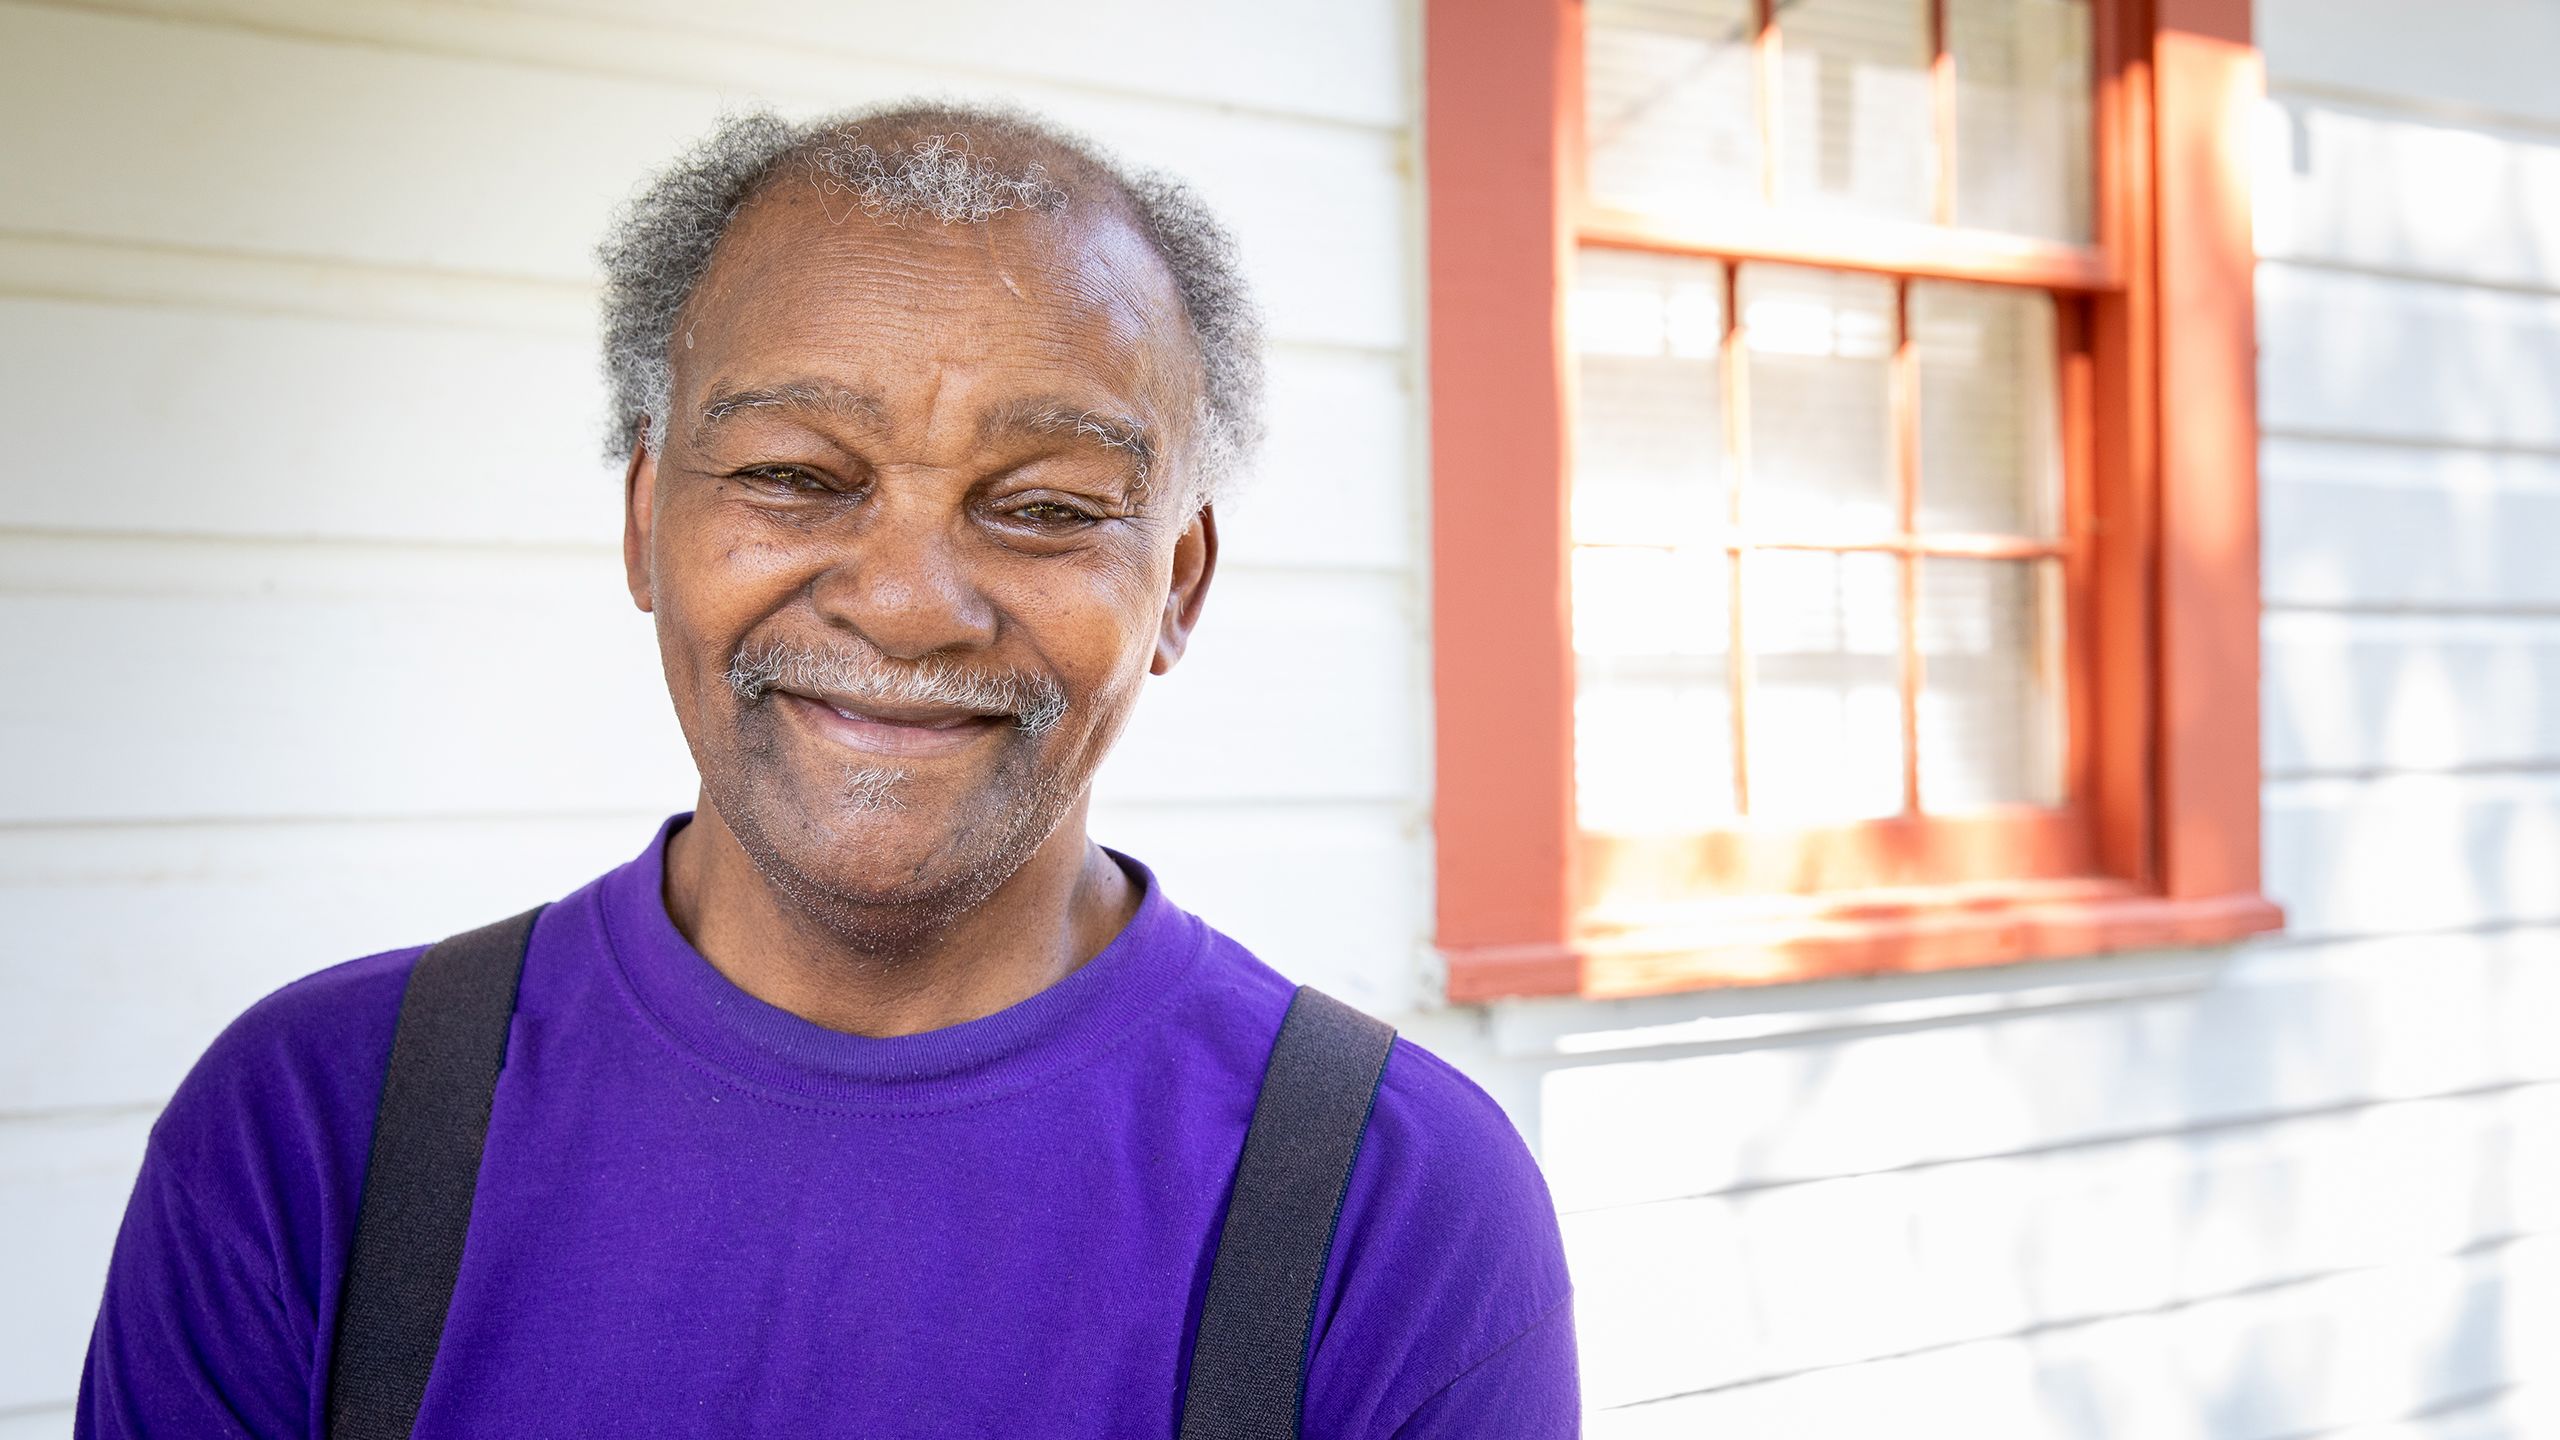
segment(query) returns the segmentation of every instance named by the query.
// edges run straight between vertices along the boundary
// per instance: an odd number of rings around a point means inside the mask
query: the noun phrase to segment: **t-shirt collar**
[[[1166,899],[1148,867],[1110,850],[1141,892],[1137,910],[1120,932],[1092,959],[1047,989],[994,1014],[949,1027],[905,1036],[872,1038],[831,1030],[754,997],[723,976],[674,926],[663,900],[666,843],[692,812],[670,816],[640,855],[604,877],[601,899],[607,939],[634,1001],[671,1041],[748,1085],[879,1109],[924,1111],[954,1108],[999,1098],[1101,1054],[1173,995],[1204,945],[1206,927]]]

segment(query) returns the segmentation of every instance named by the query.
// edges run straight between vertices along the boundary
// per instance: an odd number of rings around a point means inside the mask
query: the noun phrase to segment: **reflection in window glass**
[[[1866,537],[1889,532],[1895,524],[1891,422],[1891,358],[1894,345],[1894,283],[1885,277],[1748,264],[1740,272],[1739,291],[1748,369],[1748,477],[1743,493],[1746,518],[1753,527],[1797,537],[1820,534]]]
[[[1916,513],[1919,530],[2049,537],[2057,530],[2062,490],[2054,300],[2047,292],[1929,282],[1912,283],[1909,318],[1919,367],[1918,406],[1921,448]]]
[[[1922,560],[1916,625],[1924,676],[1918,703],[1918,766],[1922,806],[1937,814],[2004,804],[2060,804],[2063,792],[2064,719],[2060,643],[2060,577],[2056,562],[1932,557]]]
[[[1589,0],[1585,38],[1585,123],[1587,184],[1594,200],[1603,205],[1657,213],[1678,213],[1759,201],[1760,145],[1755,114],[1751,0]]]
[[[1903,802],[1899,561],[1887,554],[1769,551],[1748,553],[1743,574],[1743,626],[1751,657],[1751,679],[1745,724],[1751,812],[1756,816],[1788,820],[1838,820],[1898,814]]]
[[[1926,222],[1933,218],[1935,189],[1930,73],[1932,53],[1927,0],[1778,0],[1776,16],[1779,37],[1778,202],[1785,208],[1844,211],[1864,216]]]
[[[1955,66],[1957,139],[1955,219],[1959,225],[2082,243],[2091,239],[2092,87],[2091,20],[2088,0],[1947,0],[1948,47]]]
[[[1717,262],[1588,249],[1580,255],[1568,319],[1577,372],[1572,515],[1576,542],[1663,545],[1698,539],[1722,524],[1727,508],[1719,347],[1724,329],[1722,268]]]

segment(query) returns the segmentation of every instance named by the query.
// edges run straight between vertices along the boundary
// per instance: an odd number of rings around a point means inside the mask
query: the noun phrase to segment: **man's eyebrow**
[[[1127,452],[1133,458],[1137,480],[1142,487],[1149,475],[1157,453],[1149,429],[1136,418],[1078,405],[1052,397],[1037,397],[1009,402],[987,413],[978,425],[981,443],[1006,435],[1070,435],[1088,438],[1106,448]]]
[[[775,408],[817,411],[877,424],[886,408],[877,398],[824,382],[788,382],[775,385],[727,388],[717,391],[705,400],[693,431],[696,437],[740,411]]]

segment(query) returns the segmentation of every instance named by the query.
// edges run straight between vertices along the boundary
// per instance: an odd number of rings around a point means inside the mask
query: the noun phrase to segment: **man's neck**
[[[1054,985],[1105,947],[1136,910],[1140,893],[1115,861],[1086,838],[1080,802],[1029,860],[982,902],[958,916],[933,916],[908,932],[921,938],[894,947],[854,939],[776,893],[705,797],[667,845],[663,900],[677,929],[730,981],[757,998],[830,1029],[879,1038],[948,1027],[995,1013]]]

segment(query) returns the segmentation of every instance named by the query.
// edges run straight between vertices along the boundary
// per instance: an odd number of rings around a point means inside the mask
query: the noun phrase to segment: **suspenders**
[[[422,955],[404,989],[353,1242],[329,1382],[328,1440],[407,1440],[413,1429],[456,1283],[499,1069],[536,910],[449,938]],[[1298,1434],[1314,1310],[1344,1193],[1394,1035],[1392,1028],[1307,986],[1298,988],[1275,1043],[1249,1127],[1193,1347],[1179,1440],[1293,1440]]]
[[[541,908],[449,938],[426,951],[406,982],[371,1148],[340,1313],[328,1397],[328,1440],[406,1440],[411,1434],[457,1279],[487,1128],[526,949]]]
[[[1392,1027],[1303,985],[1292,1000],[1269,1061],[1248,1131],[1194,1342],[1179,1440],[1295,1440],[1299,1434],[1308,1346],[1318,1293],[1347,1184],[1394,1036]]]

